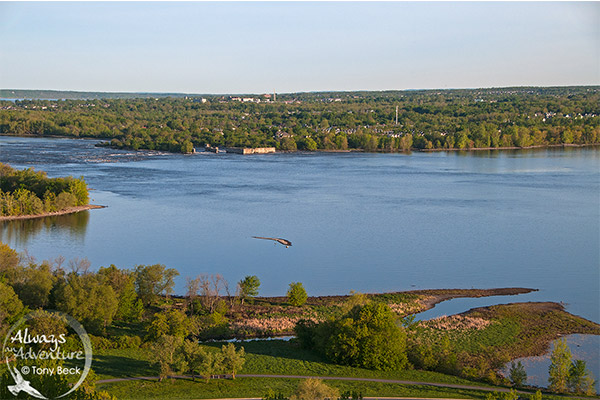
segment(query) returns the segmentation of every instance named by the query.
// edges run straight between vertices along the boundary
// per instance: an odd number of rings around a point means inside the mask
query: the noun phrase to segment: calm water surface
[[[599,323],[600,155],[599,148],[576,148],[510,152],[382,154],[280,154],[245,156],[221,154],[180,155],[121,151],[93,147],[96,141],[0,137],[0,160],[19,168],[30,167],[47,171],[50,176],[83,175],[91,188],[93,203],[109,207],[69,216],[0,224],[0,239],[20,251],[26,250],[37,259],[88,257],[94,268],[112,264],[129,269],[138,264],[162,263],[180,270],[176,290],[183,294],[186,276],[221,273],[231,284],[252,273],[260,277],[262,295],[284,295],[289,282],[302,281],[310,295],[344,294],[350,291],[375,292],[431,288],[537,287],[541,291],[500,301],[563,301],[569,311]],[[284,237],[294,243],[290,249],[252,236]]]
[[[571,352],[573,360],[582,360],[586,361],[587,368],[591,373],[592,377],[596,380],[595,385],[596,391],[600,390],[600,384],[598,380],[600,376],[600,336],[594,335],[579,335],[569,335],[565,337],[568,346]],[[555,343],[552,343],[550,351],[546,354],[542,356],[520,358],[513,361],[516,362],[521,361],[527,373],[527,384],[542,387],[548,387],[550,359],[550,355],[554,348]],[[503,373],[508,376],[510,369],[510,363],[505,366]]]

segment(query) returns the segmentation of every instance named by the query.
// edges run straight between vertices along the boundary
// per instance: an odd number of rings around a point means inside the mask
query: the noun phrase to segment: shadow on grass
[[[332,364],[324,358],[316,353],[310,350],[302,348],[296,340],[287,341],[283,340],[249,340],[251,341],[237,342],[235,344],[237,348],[244,347],[246,353],[251,354],[284,358],[306,362],[316,362],[328,364]],[[214,343],[203,343],[203,345],[219,349],[227,342],[216,342]]]
[[[144,329],[144,324],[140,322],[134,322],[130,323],[122,322],[114,322],[107,330],[108,335],[112,337],[116,337],[124,335],[133,336],[139,336],[143,338],[146,333]]]
[[[118,378],[141,376],[152,376],[157,375],[157,368],[152,366],[152,364],[148,361],[123,356],[113,355],[103,355],[94,355],[93,360],[92,367],[97,375],[103,375]]]

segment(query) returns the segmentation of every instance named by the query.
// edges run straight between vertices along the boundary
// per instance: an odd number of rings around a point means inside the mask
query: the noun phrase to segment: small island
[[[14,169],[8,164],[0,163],[0,221],[36,218],[74,213],[90,209],[103,208],[103,206],[89,204],[89,197],[87,185],[83,178],[66,177],[48,178],[46,173],[42,171],[36,171],[32,168],[21,170]]]

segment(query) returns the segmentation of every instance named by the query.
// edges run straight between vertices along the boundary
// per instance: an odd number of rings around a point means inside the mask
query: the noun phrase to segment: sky
[[[600,2],[106,2],[1,2],[0,6],[0,88],[127,92],[169,92],[206,94],[329,91],[427,89],[531,86],[600,85]]]

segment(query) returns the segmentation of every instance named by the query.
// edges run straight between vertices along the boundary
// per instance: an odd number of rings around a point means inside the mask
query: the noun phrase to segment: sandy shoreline
[[[8,216],[0,216],[0,222],[3,221],[30,219],[41,218],[55,216],[65,215],[79,212],[93,209],[97,209],[106,208],[107,206],[89,204],[89,205],[80,206],[68,208],[63,210],[54,212],[46,213],[35,215],[30,215]]]

